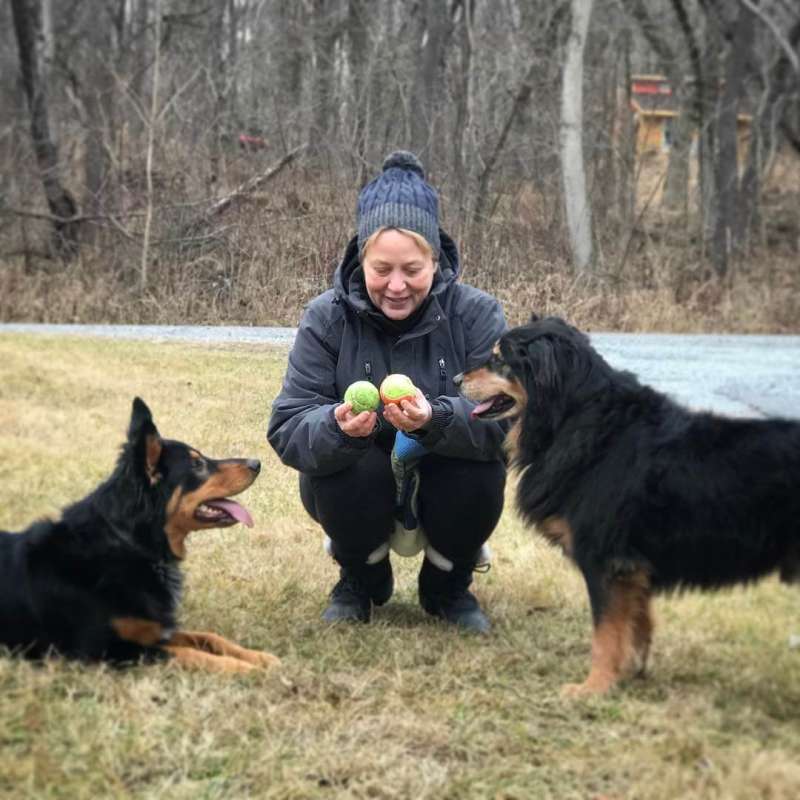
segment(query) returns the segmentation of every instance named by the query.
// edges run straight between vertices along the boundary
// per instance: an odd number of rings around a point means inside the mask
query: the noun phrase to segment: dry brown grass
[[[305,302],[329,286],[332,274],[354,225],[355,188],[343,178],[316,175],[298,168],[281,175],[265,191],[234,206],[218,219],[203,241],[181,242],[181,230],[199,207],[182,205],[188,198],[173,187],[160,193],[156,237],[146,290],[139,286],[140,244],[124,239],[114,230],[99,231],[94,247],[85,247],[78,262],[68,265],[20,256],[6,258],[0,273],[0,320],[101,323],[296,325]],[[800,331],[800,273],[797,269],[800,228],[796,193],[783,192],[766,211],[765,244],[735,266],[724,283],[709,277],[708,266],[699,255],[695,234],[654,207],[630,233],[609,216],[597,230],[598,266],[594,276],[575,275],[564,249],[565,238],[554,199],[525,185],[507,187],[494,206],[491,218],[476,226],[458,215],[458,196],[442,194],[443,222],[462,248],[465,280],[500,297],[512,322],[527,318],[531,311],[558,313],[589,329],[781,333]],[[17,251],[22,243],[44,238],[42,224],[28,221],[8,228],[0,239],[0,251]]]
[[[397,559],[398,593],[369,626],[328,629],[318,619],[336,570],[322,552],[320,533],[299,506],[295,475],[280,464],[264,442],[266,418],[285,366],[286,351],[267,348],[213,347],[1,335],[0,345],[0,481],[4,489],[2,527],[19,528],[89,491],[111,469],[135,393],[146,398],[163,433],[193,443],[212,455],[242,454],[262,458],[264,473],[244,497],[257,527],[195,534],[189,545],[184,621],[282,655],[282,670],[234,680],[151,667],[120,672],[53,661],[41,667],[0,656],[0,795],[10,797],[331,798],[499,798],[595,798],[793,800],[800,792],[800,652],[786,646],[789,634],[798,633],[797,592],[770,580],[752,589],[660,600],[651,676],[602,699],[567,705],[557,696],[561,683],[582,678],[588,664],[589,616],[582,581],[563,559],[522,527],[509,506],[492,540],[496,556],[492,571],[476,578],[476,591],[495,623],[492,635],[478,639],[445,629],[427,619],[416,604],[415,560]]]

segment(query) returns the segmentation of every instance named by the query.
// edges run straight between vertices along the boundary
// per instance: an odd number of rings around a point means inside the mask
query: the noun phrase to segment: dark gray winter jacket
[[[430,400],[434,416],[418,437],[431,452],[445,456],[483,461],[501,459],[505,425],[469,419],[474,404],[459,395],[452,381],[456,374],[482,364],[507,326],[500,303],[487,293],[458,282],[459,260],[455,243],[442,230],[439,268],[430,292],[407,331],[398,332],[367,296],[355,238],[351,241],[334,277],[334,287],[314,299],[307,307],[300,322],[280,394],[275,398],[266,436],[284,463],[312,476],[330,474],[351,466],[378,437],[393,435],[394,429],[379,415],[381,426],[368,438],[351,437],[342,432],[334,417],[334,407],[341,402],[347,386],[357,380],[370,380],[378,387],[388,373],[406,373]]]

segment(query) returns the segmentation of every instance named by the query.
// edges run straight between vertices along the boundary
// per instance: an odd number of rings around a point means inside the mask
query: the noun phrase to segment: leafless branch
[[[775,20],[765,13],[764,9],[752,2],[752,0],[740,0],[740,2],[762,21],[769,29],[777,42],[786,55],[796,73],[800,76],[800,60],[796,52],[789,42],[782,33]]]
[[[199,216],[183,227],[185,233],[195,231],[229,208],[235,201],[247,195],[261,186],[277,175],[303,151],[307,148],[308,144],[302,144],[286,154],[277,162],[258,175],[241,184],[232,192],[214,203]]]

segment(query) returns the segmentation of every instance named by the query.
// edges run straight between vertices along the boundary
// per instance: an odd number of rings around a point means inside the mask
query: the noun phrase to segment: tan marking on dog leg
[[[643,593],[637,606],[634,619],[634,626],[633,645],[636,662],[634,669],[636,675],[640,676],[645,673],[651,644],[654,626],[651,598],[650,593]]]
[[[638,619],[642,627],[640,633],[647,633],[647,623],[642,613],[643,609],[649,609],[649,582],[645,573],[635,573],[629,576],[614,579],[609,591],[607,606],[593,633],[590,674],[582,684],[566,684],[562,690],[562,696],[571,697],[605,693],[621,679],[627,676],[637,664],[638,656],[635,644]]]
[[[170,644],[197,649],[217,655],[235,658],[262,668],[268,668],[281,665],[280,659],[272,654],[264,651],[258,651],[243,647],[217,634],[208,632],[178,631],[171,636]]]
[[[177,646],[169,644],[162,648],[174,657],[170,663],[182,668],[188,669],[231,674],[246,674],[258,669],[255,665],[246,662],[240,659],[210,653],[190,647]]]
[[[121,639],[145,646],[154,646],[162,640],[164,633],[163,627],[160,623],[150,620],[132,617],[119,617],[111,620],[111,627]]]

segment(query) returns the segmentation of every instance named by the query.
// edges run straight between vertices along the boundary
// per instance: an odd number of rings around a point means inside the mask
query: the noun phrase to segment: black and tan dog
[[[560,548],[580,569],[587,585],[594,623],[591,671],[583,684],[564,686],[566,695],[605,692],[621,678],[644,669],[652,636],[651,596],[655,592],[688,588],[709,589],[753,581],[777,570],[786,582],[800,578],[800,423],[786,420],[734,419],[684,409],[664,395],[642,384],[630,373],[613,369],[590,345],[588,337],[558,318],[534,319],[527,325],[513,329],[502,337],[487,364],[458,377],[463,394],[478,402],[473,416],[484,419],[517,418],[508,437],[509,456],[520,474],[516,502],[523,517]]]
[[[60,521],[38,521],[22,533],[0,532],[0,644],[27,657],[37,658],[52,653],[82,660],[122,663],[171,659],[177,665],[223,672],[246,672],[280,663],[274,655],[240,647],[215,634],[179,631],[175,620],[181,592],[180,561],[185,557],[185,541],[191,531],[229,526],[240,522],[253,525],[248,511],[229,497],[248,489],[260,471],[259,461],[242,459],[212,460],[186,444],[161,438],[144,401],[135,398],[127,438],[113,474],[87,497],[64,510]]]

